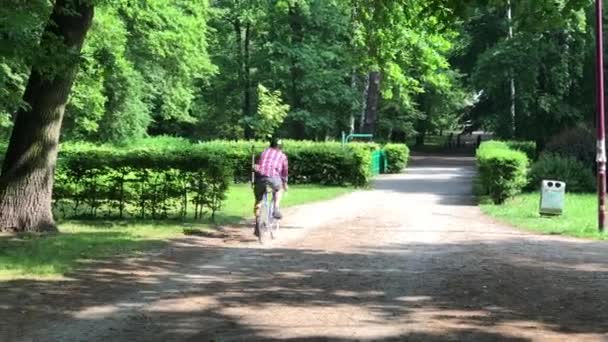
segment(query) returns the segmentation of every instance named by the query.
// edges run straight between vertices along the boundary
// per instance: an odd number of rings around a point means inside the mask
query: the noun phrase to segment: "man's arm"
[[[261,155],[259,154],[255,156],[253,168],[255,172],[259,173],[260,171],[260,169]]]
[[[285,156],[283,160],[281,172],[281,176],[283,183],[284,188],[287,189],[288,175],[288,160],[286,156]]]

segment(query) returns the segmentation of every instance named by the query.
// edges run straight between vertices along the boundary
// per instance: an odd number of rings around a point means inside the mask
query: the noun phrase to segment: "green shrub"
[[[386,155],[386,161],[387,163],[386,168],[386,172],[391,173],[398,173],[402,171],[407,167],[408,159],[409,161],[410,151],[407,145],[403,144],[386,144],[383,149]]]
[[[526,155],[522,152],[510,149],[507,144],[503,142],[490,141],[482,143],[476,155],[479,173],[479,179],[482,188],[485,195],[489,195],[495,203],[500,204],[510,197],[520,192],[527,183],[526,179],[529,161]]]
[[[220,154],[213,153],[197,148],[186,142],[147,147],[118,148],[113,146],[93,146],[89,144],[73,143],[62,146],[55,175],[54,199],[56,211],[64,217],[118,217],[135,216],[141,218],[153,218],[184,217],[191,213],[198,219],[209,213],[213,218],[216,211],[220,209],[233,174],[233,166]]]
[[[339,142],[324,142],[320,143],[307,141],[299,141],[285,140],[284,145],[284,151],[289,158],[290,184],[302,184],[311,183],[329,185],[344,185],[365,186],[371,181],[371,151],[380,147],[376,144],[360,143],[353,143],[343,147]],[[218,141],[211,141],[198,144],[202,149],[225,155],[235,169],[234,177],[236,182],[247,182],[251,176],[250,169],[252,146],[255,154],[261,153],[268,145],[264,142],[252,142],[240,141],[236,142]]]
[[[546,146],[544,152],[559,155],[563,157],[571,157],[581,162],[593,171],[595,170],[596,148],[596,141],[595,136],[592,131],[584,127],[576,127],[567,130],[553,137]]]
[[[507,146],[511,149],[523,152],[525,153],[530,161],[536,160],[537,158],[537,147],[535,142],[531,141],[506,141]]]
[[[251,152],[258,154],[268,146],[266,142],[228,141],[212,141],[201,143],[192,143],[185,139],[168,137],[157,137],[131,141],[123,146],[71,142],[61,145],[55,177],[54,198],[56,213],[63,217],[124,217],[157,218],[182,217],[193,214],[196,219],[208,214],[212,216],[220,208],[229,184],[235,181],[248,182],[251,176]],[[284,145],[284,149],[289,158],[290,166],[290,183],[307,183],[364,186],[371,181],[371,151],[379,148],[378,144],[352,143],[345,147],[336,142],[317,143],[306,141],[288,141]]]
[[[584,164],[580,161],[572,157],[566,157],[555,154],[543,154],[539,160],[533,164],[530,173],[530,186],[533,188],[540,186],[542,180],[556,180],[566,182],[568,191],[573,192],[593,192],[595,189],[596,181],[593,172]]]

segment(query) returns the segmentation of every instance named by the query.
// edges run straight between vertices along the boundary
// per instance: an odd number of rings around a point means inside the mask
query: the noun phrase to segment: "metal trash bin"
[[[540,214],[543,215],[551,215],[553,216],[562,214],[564,209],[565,197],[566,183],[558,181],[548,180],[543,180],[541,187]]]

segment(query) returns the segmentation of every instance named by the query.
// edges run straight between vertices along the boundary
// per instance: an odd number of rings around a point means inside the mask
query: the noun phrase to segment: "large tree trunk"
[[[18,111],[15,118],[15,122],[0,178],[0,231],[27,232],[56,231],[52,211],[52,193],[54,172],[57,156],[57,149],[65,106],[78,68],[77,62],[85,37],[93,18],[93,6],[84,1],[56,0],[50,19],[40,42],[41,58],[33,67],[24,95],[24,100],[28,106]],[[57,46],[57,38],[63,42],[64,46]],[[46,70],[54,70],[53,74],[49,74]]]
[[[379,71],[374,71],[369,73],[369,87],[367,99],[367,103],[365,113],[365,119],[362,131],[366,133],[374,134],[375,132],[378,110],[379,103],[380,99],[380,87],[381,75]]]

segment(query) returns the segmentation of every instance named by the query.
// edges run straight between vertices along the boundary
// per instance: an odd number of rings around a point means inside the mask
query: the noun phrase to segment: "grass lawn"
[[[145,250],[162,246],[170,239],[182,236],[185,225],[192,227],[194,222],[166,221],[130,221],[71,221],[59,223],[61,234],[44,236],[30,235],[8,236],[0,236],[0,281],[19,278],[46,278],[60,276],[73,270],[82,261],[117,255],[132,255]],[[235,223],[252,216],[253,196],[249,185],[234,185],[230,189],[223,209],[217,215],[217,222],[223,224]],[[350,188],[305,185],[291,187],[283,202],[285,207],[334,198],[354,190]],[[196,224],[196,228],[212,230],[209,222]]]
[[[505,205],[499,206],[486,204],[481,206],[482,210],[487,214],[502,221],[524,229],[543,233],[604,240],[608,235],[600,234],[597,230],[597,198],[595,194],[570,194],[566,195],[565,211],[563,216],[550,218],[548,217],[542,217],[538,214],[540,197],[539,193],[532,193],[518,196],[508,201]]]

